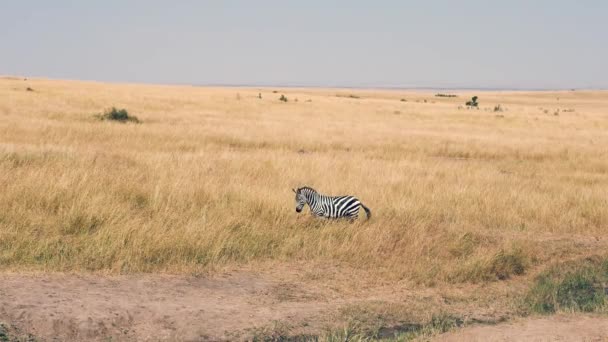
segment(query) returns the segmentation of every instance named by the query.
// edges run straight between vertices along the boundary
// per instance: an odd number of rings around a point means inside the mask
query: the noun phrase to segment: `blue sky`
[[[195,84],[387,87],[560,88],[608,88],[608,1],[518,1],[438,1],[229,1],[63,1],[7,1],[0,2],[0,74],[104,81]]]

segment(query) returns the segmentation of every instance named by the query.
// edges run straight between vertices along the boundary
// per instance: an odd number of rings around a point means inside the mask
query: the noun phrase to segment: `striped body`
[[[365,206],[354,196],[328,196],[320,194],[310,187],[303,187],[293,191],[296,193],[296,211],[301,212],[304,206],[308,204],[313,215],[326,218],[347,218],[353,220],[358,218],[359,208],[363,207],[366,212],[368,219],[371,215],[371,211]]]

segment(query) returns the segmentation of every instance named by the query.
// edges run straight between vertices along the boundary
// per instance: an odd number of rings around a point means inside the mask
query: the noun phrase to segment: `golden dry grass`
[[[594,251],[591,242],[604,237],[608,224],[608,91],[527,92],[458,92],[458,98],[439,98],[428,92],[298,89],[215,88],[117,84],[0,78],[0,265],[3,269],[69,270],[196,272],[224,266],[273,262],[301,262],[342,263],[386,276],[423,281],[482,281],[506,277],[550,259],[564,259]],[[323,222],[295,213],[292,187],[309,185],[326,194],[354,194],[373,210],[373,220],[355,223]],[[112,106],[127,109],[144,123],[126,124],[99,121],[93,116]],[[481,110],[457,109],[473,95],[480,96]],[[497,114],[491,110],[497,103],[508,109]],[[286,103],[277,100],[282,93],[290,100]]]

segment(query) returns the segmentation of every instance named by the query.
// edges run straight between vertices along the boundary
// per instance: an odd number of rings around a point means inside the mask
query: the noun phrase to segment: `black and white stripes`
[[[371,216],[371,211],[354,196],[330,196],[322,195],[310,187],[303,187],[296,190],[292,189],[296,194],[295,200],[296,202],[296,212],[301,212],[304,206],[308,204],[311,210],[311,213],[319,217],[332,218],[348,218],[352,220],[357,219],[360,207],[363,207],[366,213],[368,220]]]

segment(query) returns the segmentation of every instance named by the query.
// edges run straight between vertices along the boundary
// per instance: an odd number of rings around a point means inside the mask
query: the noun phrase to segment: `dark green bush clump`
[[[478,104],[477,100],[478,98],[477,96],[473,96],[471,100],[466,102],[466,106],[471,107],[478,108]]]
[[[280,95],[282,96],[278,99],[283,102],[288,102],[287,96],[286,98],[284,95]]]
[[[135,116],[129,115],[127,109],[118,109],[114,107],[107,110],[102,114],[98,116],[102,120],[107,120],[116,121],[124,123],[129,122],[140,123],[139,119]]]
[[[439,97],[445,97],[450,98],[457,97],[457,95],[453,94],[447,94],[439,93],[434,96]]]
[[[591,257],[581,261],[571,262],[555,266],[539,275],[525,298],[525,304],[532,313],[550,314],[559,311],[575,311],[588,312],[599,311],[606,308],[607,301],[608,263],[608,258]]]

